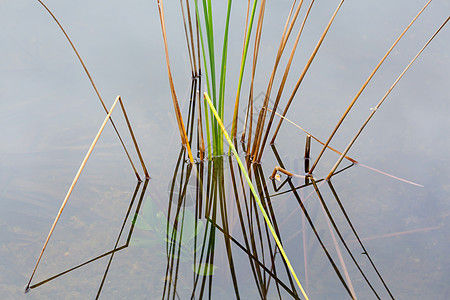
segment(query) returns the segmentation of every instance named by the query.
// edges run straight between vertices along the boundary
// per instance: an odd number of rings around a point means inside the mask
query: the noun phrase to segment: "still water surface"
[[[88,299],[98,297],[106,299],[146,299],[203,297],[257,299],[266,285],[268,298],[289,298],[292,285],[279,253],[275,255],[277,276],[272,277],[245,252],[244,230],[249,235],[253,228],[256,253],[267,268],[271,268],[269,253],[276,244],[267,236],[260,214],[241,223],[235,193],[243,201],[242,188],[235,188],[233,178],[240,183],[236,162],[231,167],[227,157],[214,163],[204,162],[204,180],[208,183],[208,168],[221,174],[225,202],[218,201],[216,219],[195,218],[198,211],[196,177],[190,177],[184,202],[178,205],[179,189],[186,181],[187,166],[182,164],[176,169],[180,146],[168,85],[156,3],[140,1],[96,1],[92,2],[46,1],[75,43],[108,107],[119,93],[124,101],[151,177],[148,183],[139,185],[111,127],[107,125],[56,228],[33,280],[36,284],[81,264],[90,262],[24,294],[24,289],[54,218],[86,152],[105,116],[97,98],[77,59],[53,20],[36,1],[1,1],[0,6],[0,133],[0,299]],[[364,245],[394,297],[400,299],[448,299],[450,212],[449,159],[450,31],[446,27],[424,52],[390,95],[350,152],[350,156],[364,164],[418,183],[425,187],[408,184],[355,165],[332,179],[332,183]],[[424,5],[426,1],[366,1],[360,3],[349,2],[343,5],[287,116],[324,141],[348,104],[381,58],[407,24]],[[349,297],[300,209],[294,193],[271,197],[275,216],[286,251],[310,299],[345,299]],[[343,149],[369,113],[415,54],[448,16],[450,5],[443,0],[432,2],[378,72],[332,143],[333,148]],[[187,113],[190,75],[179,6],[167,2],[165,6],[168,36],[175,83],[185,116]],[[260,95],[266,88],[289,3],[282,1],[268,4],[254,94]],[[339,1],[315,4],[286,85],[292,89],[309,55]],[[325,183],[320,189],[349,247],[382,299],[390,298],[365,256],[334,199],[331,189]],[[285,122],[277,142],[277,150],[287,170],[302,173],[305,134]],[[318,198],[311,186],[298,191],[305,204],[314,226],[340,271],[344,272]],[[231,31],[227,98],[233,99],[242,37],[239,25]],[[376,299],[342,245],[338,242],[356,296],[361,299]],[[268,195],[277,194],[268,178],[275,165],[281,164],[268,146],[262,164],[262,186],[266,182]],[[331,153],[326,155],[316,173],[317,178],[323,177],[338,157]],[[118,109],[113,116],[128,145],[133,147]],[[237,2],[232,21],[237,23],[246,11]],[[200,255],[213,252],[208,264],[196,265]],[[321,147],[313,142],[310,154],[314,159]],[[185,227],[173,232],[176,217]],[[203,215],[209,204],[205,202],[200,209]],[[295,178],[293,184],[299,186],[304,181]],[[137,212],[139,216],[132,226],[133,215]],[[167,230],[176,238],[166,238]]]

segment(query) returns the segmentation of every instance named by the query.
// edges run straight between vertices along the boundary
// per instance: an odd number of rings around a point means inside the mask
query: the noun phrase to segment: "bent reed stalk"
[[[73,190],[92,152],[101,134],[113,111],[121,96],[118,96],[114,102],[108,114],[103,122],[88,151],[84,159],[83,160],[79,169],[75,176],[73,181],[69,189],[57,215],[52,226],[41,251],[35,266],[31,275],[28,283],[25,289],[25,293],[29,291],[31,282],[34,276],[38,266],[52,234],[61,215],[63,210],[66,205]]]
[[[108,110],[94,82],[92,77],[79,53],[76,48],[74,44],[65,30],[59,21],[49,8],[40,0],[38,1],[50,15],[54,20],[62,32],[69,43],[72,49],[76,55],[86,74],[106,114],[108,114]],[[138,181],[142,181],[135,167],[130,155],[120,134],[112,118],[110,118],[111,125],[112,125],[115,132],[118,137],[121,144],[134,171]],[[146,175],[148,179],[148,174],[146,171]]]
[[[161,26],[165,51],[167,71],[168,72],[169,82],[172,98],[178,126],[182,143],[187,149],[187,150],[191,164],[194,162],[189,141],[187,137],[186,132],[179,107],[172,76],[169,58],[166,33],[165,26],[164,14],[163,5],[163,0],[157,0]]]

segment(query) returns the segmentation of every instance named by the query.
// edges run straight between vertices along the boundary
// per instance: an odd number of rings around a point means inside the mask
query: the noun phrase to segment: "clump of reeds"
[[[240,61],[229,62],[228,55],[229,33],[232,8],[238,4],[227,1],[226,9],[219,13],[213,12],[214,4],[209,0],[197,1],[181,0],[180,3],[193,80],[191,87],[191,102],[198,107],[198,129],[193,128],[188,124],[185,129],[174,89],[168,55],[167,40],[164,22],[163,1],[158,0],[168,70],[169,82],[182,142],[187,148],[191,163],[193,159],[189,153],[193,142],[188,139],[187,135],[197,132],[198,153],[210,159],[214,156],[222,155],[224,151],[222,134],[216,120],[206,102],[201,106],[202,75],[206,78],[206,90],[211,97],[212,102],[221,119],[225,121],[225,91],[231,84],[236,84],[235,100],[232,107],[234,107],[230,137],[236,145],[238,133],[238,114],[241,103],[244,73],[250,71],[249,97],[245,105],[246,109],[245,123],[242,129],[241,142],[246,142],[246,150],[250,162],[260,163],[272,128],[273,121],[277,115],[276,111],[281,102],[295,53],[315,1],[311,0],[306,8],[303,1],[294,1],[287,16],[283,31],[280,35],[280,40],[273,67],[265,93],[262,110],[258,112],[258,119],[253,121],[253,89],[258,59],[265,13],[266,1],[247,1],[245,18],[241,24],[243,40]],[[314,161],[309,167],[309,174],[313,173],[324,152],[329,149],[329,144],[346,117],[377,71],[398,43],[430,3],[429,0],[405,28],[375,67],[355,96],[329,136]],[[300,87],[343,4],[343,0],[338,4],[298,78],[295,85],[288,95],[287,102],[269,143],[274,143],[289,109]],[[281,58],[287,50],[288,41],[300,19],[301,23],[298,29],[295,40],[292,44],[287,62],[283,68]],[[227,66],[230,62],[240,65],[238,78],[226,79]],[[274,85],[276,74],[279,69],[284,69],[282,79],[277,89]],[[216,14],[223,14],[225,23],[216,25]],[[269,108],[269,99],[272,92],[276,92],[274,104]],[[253,51],[251,64],[247,64],[247,56]],[[218,39],[217,27],[223,31],[223,37]],[[221,47],[217,47],[217,40],[222,40]],[[215,48],[222,48],[221,53],[216,53]],[[270,116],[266,122],[267,112],[271,112]],[[299,18],[301,10],[304,18]]]
[[[261,162],[274,119],[278,116],[279,120],[270,142],[273,146],[288,111],[300,87],[343,4],[344,0],[340,1],[325,27],[288,98],[281,115],[276,112],[285,91],[285,86],[301,35],[315,1],[310,1],[304,12],[302,21],[293,44],[278,89],[273,89],[277,70],[282,69],[281,60],[303,5],[304,1],[293,1],[280,40],[273,67],[264,97],[262,109],[258,112],[258,120],[253,120],[254,107],[253,90],[265,14],[266,1],[247,1],[246,19],[241,22],[243,40],[239,71],[230,137],[223,126],[225,105],[225,91],[228,86],[226,78],[228,59],[228,43],[232,0],[227,1],[227,8],[224,12],[225,19],[221,56],[215,53],[217,38],[215,31],[217,25],[213,16],[213,3],[209,0],[195,1],[180,0],[193,79],[191,91],[190,107],[198,106],[198,130],[188,125],[188,130],[184,129],[174,90],[169,63],[164,21],[162,0],[158,0],[168,69],[169,81],[179,126],[182,143],[186,146],[189,154],[191,139],[186,138],[196,132],[199,158],[221,156],[224,152],[223,135],[229,145],[229,152],[233,154],[261,211],[283,257],[305,298],[307,297],[287,257],[247,172],[252,173],[251,164]],[[299,126],[293,123],[308,135],[305,150],[305,175],[295,174],[281,165],[274,168],[271,179],[276,178],[279,171],[287,175],[292,192],[296,193],[290,177],[303,177],[306,185],[313,185],[316,193],[321,202],[324,213],[328,215],[330,232],[333,227],[363,276],[378,298],[378,296],[349,250],[328,210],[317,183],[322,180],[313,177],[313,173],[325,151],[330,150],[338,153],[340,157],[325,179],[331,184],[330,180],[345,157],[352,165],[359,164],[356,160],[347,156],[348,151],[373,115],[403,75],[424,49],[446,23],[448,19],[430,39],[406,68],[372,112],[366,121],[344,151],[340,151],[330,147],[330,143],[346,117],[377,71],[398,43],[429,4],[430,0],[425,5],[405,28],[376,66],[350,103],[343,115],[324,143]],[[246,105],[246,115],[241,137],[247,157],[246,169],[240,160],[236,146],[239,129],[237,127],[238,113],[241,102],[243,76],[248,68],[250,72],[249,96]],[[341,281],[352,298],[357,298],[343,263],[344,276],[339,270],[322,242],[320,242]],[[312,164],[310,164],[311,155],[310,150],[312,138],[323,146]],[[202,87],[200,79],[202,75],[206,78],[206,91],[202,110],[200,98]],[[296,195],[303,212],[312,227],[312,222],[298,195]],[[269,99],[273,91],[277,93],[273,107],[269,107]],[[247,55],[253,50],[251,67],[246,68]],[[376,270],[391,298],[393,296]],[[370,167],[368,168],[395,178],[400,179]],[[194,120],[193,116],[190,108],[189,119]],[[251,48],[250,42],[252,35],[254,42]],[[257,20],[256,29],[254,25],[255,16]],[[315,231],[316,237],[320,240],[319,234]],[[266,122],[268,111],[271,115]],[[201,126],[204,122],[206,131]],[[399,179],[405,182],[414,183]]]
[[[248,0],[245,19],[241,23],[243,39],[241,56],[238,62],[240,67],[235,95],[231,132],[229,137],[223,124],[225,111],[226,89],[230,85],[226,80],[227,74],[230,21],[233,3],[229,0],[224,13],[225,21],[220,55],[216,55],[217,27],[213,12],[214,5],[211,0],[180,0],[184,28],[192,75],[188,118],[185,124],[173,83],[165,23],[163,0],[157,0],[170,89],[181,141],[186,150],[190,163],[186,171],[186,179],[191,173],[198,177],[198,185],[203,186],[203,164],[197,170],[192,146],[196,137],[197,156],[201,161],[206,157],[211,160],[224,154],[223,135],[239,166],[239,172],[245,179],[253,197],[280,252],[286,267],[294,278],[304,297],[308,298],[283,248],[272,211],[267,211],[263,202],[265,197],[270,198],[261,186],[262,170],[257,166],[261,161],[276,115],[279,120],[270,142],[273,145],[284,120],[289,121],[286,115],[300,87],[345,0],[340,1],[325,27],[288,98],[282,114],[275,113],[285,92],[285,86],[300,39],[315,1],[310,1],[307,7],[284,69],[283,76],[278,88],[274,89],[275,78],[279,69],[283,69],[281,62],[290,38],[304,4],[303,0],[293,2],[285,23],[265,94],[262,108],[258,113],[258,119],[253,121],[254,105],[253,92],[260,49],[265,15],[266,1]],[[361,164],[346,155],[367,124],[401,78],[431,41],[448,22],[448,18],[417,54],[396,80],[373,110],[344,151],[339,151],[330,147],[330,143],[346,117],[377,71],[397,44],[430,3],[429,0],[403,31],[376,66],[350,103],[326,141],[322,142],[304,129],[292,122],[296,126],[307,134],[304,171],[305,175],[296,174],[285,168],[276,151],[273,147],[279,166],[275,167],[271,179],[276,178],[278,172],[282,172],[288,177],[285,182],[289,183],[290,188],[320,244],[346,290],[352,298],[356,298],[345,264],[341,260],[342,273],[338,268],[321,239],[291,179],[293,177],[301,177],[305,179],[305,186],[312,185],[326,215],[331,233],[333,227],[345,248],[375,294],[379,298],[348,248],[322,196],[320,189],[325,180],[313,178],[313,173],[325,151],[330,150],[340,154],[339,158],[326,177],[329,187],[356,237],[391,298],[393,297],[387,286],[370,258],[348,217],[330,180],[345,157],[353,164]],[[54,229],[76,183],[106,123],[110,120],[124,149],[138,180],[141,180],[122,139],[111,118],[115,106],[119,102],[146,178],[149,177],[121,99],[117,98],[109,111],[96,87],[90,74],[71,40],[57,19],[41,0],[37,0],[55,20],[69,42],[83,67],[107,115],[76,175],[51,228],[27,286],[28,290],[37,267]],[[212,225],[207,248],[202,250],[201,255],[207,255],[202,267],[213,266],[214,233],[216,229],[221,230],[227,238],[226,246],[229,253],[232,239],[226,224],[227,219],[225,201],[220,202],[220,209],[214,201],[206,203],[205,214]],[[250,82],[245,121],[241,136],[241,142],[246,142],[247,165],[242,164],[236,146],[238,134],[238,112],[240,108],[244,74],[250,68]],[[224,195],[223,178],[213,172],[214,181],[208,181],[208,192],[213,199],[220,198]],[[178,221],[183,226],[184,212],[180,215],[183,196],[186,192],[186,183],[180,190],[180,199],[176,214],[177,221],[171,233],[172,241],[176,240]],[[322,148],[312,165],[309,164],[311,138],[321,144]],[[178,269],[174,259],[176,248],[171,245],[166,248],[171,260],[168,264],[168,270]],[[222,229],[208,217],[216,214],[219,209],[225,223]],[[199,218],[202,211],[202,201],[196,204],[195,219]],[[268,108],[271,92],[276,92],[274,107]],[[233,275],[233,284],[237,287],[231,255],[228,256]],[[206,92],[202,98],[202,75],[206,80]],[[251,69],[247,63],[247,55],[252,52]],[[193,270],[199,275],[202,273],[200,265]],[[202,199],[202,188],[198,188],[198,199]],[[334,245],[341,256],[336,240],[333,234]],[[266,122],[268,111],[272,114]],[[179,163],[182,157],[185,153],[180,152]],[[253,182],[250,176],[254,171]],[[167,224],[168,238],[170,230]],[[293,295],[298,296],[293,288]],[[249,43],[253,38],[254,44]],[[242,186],[244,181],[241,176]]]

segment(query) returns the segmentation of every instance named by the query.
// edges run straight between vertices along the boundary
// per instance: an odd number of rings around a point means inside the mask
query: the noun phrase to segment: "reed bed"
[[[242,50],[233,114],[231,136],[228,135],[223,125],[227,66],[228,38],[232,2],[228,1],[226,12],[221,56],[215,55],[215,25],[213,15],[213,4],[209,1],[194,1],[196,13],[195,17],[198,33],[194,34],[185,28],[191,29],[189,1],[184,1],[183,18],[191,66],[196,64],[192,58],[195,53],[200,53],[199,49],[194,50],[194,36],[199,36],[201,48],[206,79],[204,116],[199,115],[199,124],[206,122],[206,139],[209,159],[224,154],[222,133],[229,144],[229,153],[233,153],[240,167],[240,171],[245,177],[249,188],[284,259],[304,297],[307,298],[306,293],[300,283],[278,238],[278,232],[274,229],[258,195],[264,197],[264,191],[256,191],[251,180],[256,180],[255,166],[261,163],[274,118],[279,115],[279,120],[270,143],[273,146],[288,111],[300,87],[344,2],[340,1],[318,40],[293,89],[281,114],[276,112],[283,96],[285,86],[302,33],[315,2],[311,0],[303,15],[303,20],[299,28],[280,82],[273,107],[269,108],[269,99],[274,87],[275,77],[288,41],[299,16],[304,1],[293,1],[282,33],[274,64],[264,97],[262,108],[258,113],[258,119],[253,121],[254,107],[253,99],[255,75],[259,52],[264,19],[266,2],[248,1],[245,15]],[[356,299],[356,293],[337,243],[336,234],[352,261],[375,296],[380,299],[379,294],[369,280],[355,256],[351,252],[331,214],[320,191],[320,186],[327,181],[339,205],[341,204],[331,184],[331,177],[354,165],[367,166],[348,156],[348,151],[364,127],[363,126],[345,151],[340,151],[330,147],[330,143],[346,117],[377,71],[402,38],[430,3],[429,0],[401,33],[368,77],[327,139],[323,142],[296,124],[292,123],[306,133],[304,164],[305,175],[297,174],[283,167],[278,155],[274,152],[279,162],[270,177],[275,191],[280,191],[285,184],[289,184],[288,193],[293,193],[298,202],[305,220],[311,227],[325,254],[341,282],[351,298]],[[317,197],[320,201],[340,262],[341,268],[338,267],[314,226],[313,222],[296,190],[313,185]],[[237,149],[237,121],[247,56],[250,46],[250,38],[254,34],[253,56],[248,89],[249,94],[244,125],[241,138],[247,162],[245,166],[241,163]],[[325,180],[313,177],[313,173],[326,149],[338,153],[340,157],[329,173]],[[311,138],[321,144],[322,148],[311,165]],[[389,297],[393,299],[392,294],[369,256],[370,262],[382,283]],[[296,177],[304,178],[305,186],[295,187],[291,181]],[[414,185],[420,185],[394,176],[371,167],[367,168]],[[273,179],[280,179],[278,171],[288,177],[277,187]],[[352,164],[336,172],[341,162],[345,158]],[[381,103],[412,64],[411,62],[389,90]],[[259,12],[255,31],[253,24],[259,4]],[[355,235],[357,234],[341,206],[343,212]],[[231,274],[236,272],[229,258]],[[201,84],[192,93],[200,94]],[[216,58],[220,63],[220,70],[216,71]],[[366,123],[373,115],[379,107],[377,104]],[[212,208],[208,207],[206,216],[210,214]],[[223,234],[228,235],[225,224]],[[266,122],[267,112],[272,113]],[[194,67],[192,74],[199,74]],[[438,30],[426,45],[437,35]],[[236,287],[235,277],[233,274],[233,283]],[[424,47],[413,60],[423,51]],[[364,248],[363,253],[368,255]]]
[[[228,58],[231,20],[235,4],[229,0],[224,11],[217,13],[215,4],[210,0],[180,0],[181,16],[191,72],[188,112],[184,120],[174,85],[169,55],[168,40],[171,34],[166,31],[163,0],[157,0],[169,86],[182,146],[170,185],[168,206],[164,218],[165,279],[162,294],[163,299],[180,298],[183,263],[180,258],[187,254],[192,267],[192,287],[185,296],[192,298],[212,298],[216,263],[226,261],[234,295],[238,300],[243,295],[236,249],[248,259],[248,266],[260,299],[266,299],[272,292],[280,298],[286,295],[295,299],[308,299],[309,292],[311,267],[306,234],[309,230],[345,292],[351,299],[357,299],[359,290],[354,284],[356,276],[377,299],[394,296],[359,236],[332,182],[335,176],[357,165],[416,186],[420,185],[362,164],[347,154],[367,124],[396,85],[413,63],[447,23],[448,17],[406,67],[373,110],[343,152],[329,145],[348,114],[385,60],[431,2],[427,2],[398,37],[370,74],[349,105],[325,142],[290,120],[286,116],[328,33],[344,2],[340,1],[325,26],[291,91],[286,91],[286,85],[301,38],[315,2],[293,1],[284,23],[272,69],[265,91],[262,108],[255,112],[254,90],[258,64],[267,63],[259,58],[266,14],[266,1],[249,0],[245,7],[245,20],[240,20],[242,44],[240,58],[233,62]],[[85,65],[72,42],[57,19],[42,2],[38,0],[55,20],[69,42],[83,67],[107,115],[76,175],[51,228],[26,288],[27,291],[102,257],[111,255],[97,295],[99,297],[115,252],[124,248],[118,246],[123,226],[113,250],[40,283],[30,285],[52,233],[76,183],[106,123],[111,121],[139,182],[141,180],[122,139],[111,118],[115,105],[119,103],[147,181],[144,186],[127,241],[128,246],[149,178],[147,169],[120,96],[115,101],[111,109],[107,109]],[[303,172],[286,167],[275,145],[283,120],[293,124],[306,135]],[[300,233],[302,237],[304,272],[302,281],[298,276],[284,248]],[[328,149],[340,156],[326,177],[318,177],[314,172],[322,156]],[[326,221],[327,237],[332,240],[333,248],[326,243],[322,224],[318,224],[305,203],[311,199],[316,200]],[[277,163],[270,177],[266,176],[262,164],[264,151],[269,148]],[[286,238],[281,227],[295,217],[302,219],[302,228]],[[278,213],[287,203],[287,199],[295,201],[296,208],[281,220]],[[358,242],[362,257],[354,254],[344,230],[350,233]],[[239,67],[238,77],[228,81],[227,72],[229,63],[236,63]],[[224,126],[226,108],[233,108],[230,136]],[[240,106],[247,108],[243,128],[238,128]],[[234,102],[227,101],[227,91],[236,84]],[[319,155],[312,153],[311,146],[313,141],[322,145]],[[283,56],[289,44],[291,48],[285,66]],[[282,114],[276,112],[283,100],[287,100]],[[189,195],[193,195],[193,212],[187,205]],[[281,80],[275,89],[278,70],[283,70]],[[276,94],[273,106],[268,107],[271,93]],[[218,24],[216,18],[223,13],[224,24]],[[330,209],[331,201],[340,208],[337,212]],[[225,156],[224,137],[228,145],[229,157]],[[294,41],[289,40],[297,26],[298,30]],[[243,151],[239,154],[238,139],[239,134]],[[345,158],[349,165],[338,169]],[[324,191],[332,194],[331,200],[324,197]],[[368,271],[377,274],[375,279],[367,275]],[[272,125],[276,117],[280,119],[273,130]],[[139,188],[139,183],[132,199],[133,204]],[[223,238],[223,247],[219,249],[219,238]],[[281,195],[290,195],[281,201],[277,201]],[[303,194],[307,187],[311,190],[307,196]],[[250,84],[244,86],[245,75]],[[248,91],[247,103],[242,100]],[[344,224],[337,222],[337,213]],[[251,63],[246,60],[251,52]],[[124,220],[129,216],[131,204]],[[311,166],[311,157],[316,157]],[[267,146],[270,133],[272,137]]]

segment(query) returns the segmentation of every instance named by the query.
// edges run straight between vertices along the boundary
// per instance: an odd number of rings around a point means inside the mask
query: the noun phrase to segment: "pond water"
[[[108,108],[121,95],[151,178],[139,184],[112,127],[107,124],[65,208],[40,262],[28,293],[23,293],[51,226],[74,177],[106,115],[80,63],[53,19],[37,1],[0,1],[0,133],[0,299],[151,299],[170,298],[255,299],[266,295],[267,299],[302,297],[275,244],[234,159],[227,156],[197,164],[193,171],[184,161],[170,94],[156,1],[46,1],[76,45]],[[377,299],[367,280],[381,299],[416,299],[449,299],[450,231],[449,139],[450,83],[450,32],[447,25],[424,51],[389,96],[348,154],[359,162],[325,182],[317,181],[318,188],[346,244],[336,234],[312,185],[291,191],[305,181],[294,177],[279,189],[280,182],[268,180],[276,164],[296,174],[303,173],[305,133],[284,121],[274,149],[266,145],[262,164],[253,170],[254,184],[272,209],[270,217],[276,227],[294,269],[310,299],[349,299],[352,292],[360,299]],[[286,116],[325,142],[345,109],[384,54],[427,1],[345,1]],[[434,0],[407,33],[371,81],[330,145],[342,150],[405,67],[448,16],[450,3]],[[267,3],[254,91],[256,104],[260,106],[271,73],[281,33],[291,4],[287,0]],[[165,3],[166,21],[172,70],[183,116],[187,116],[191,77],[179,4]],[[313,7],[288,78],[283,104],[286,100],[339,1],[319,1]],[[236,3],[232,13],[226,97],[226,119],[231,120],[239,67],[245,4]],[[325,177],[339,155],[327,151],[313,175],[318,179]],[[118,106],[112,116],[129,150],[134,148]],[[365,250],[360,244],[332,192],[337,194]],[[412,185],[372,170],[366,165],[424,186]],[[310,157],[316,158],[322,146],[313,140]],[[216,9],[218,25],[223,19],[224,5]],[[363,277],[344,246],[347,246],[368,280]],[[248,94],[249,70],[244,80],[245,99]],[[131,154],[142,177],[136,154]],[[286,47],[290,52],[294,36]],[[280,62],[286,65],[287,53]]]

